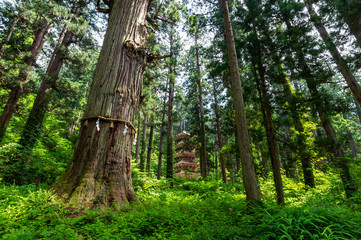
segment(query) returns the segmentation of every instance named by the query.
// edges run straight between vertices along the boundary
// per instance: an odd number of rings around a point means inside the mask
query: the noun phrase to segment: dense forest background
[[[361,177],[361,89],[360,85],[361,43],[361,2],[354,0],[247,0],[242,1],[112,0],[97,1],[69,0],[31,0],[13,1],[3,0],[0,5],[0,235],[5,239],[312,239],[361,239],[360,191]],[[183,131],[191,133],[190,143],[196,147],[196,160],[200,165],[200,178],[179,178],[175,176],[175,137]]]

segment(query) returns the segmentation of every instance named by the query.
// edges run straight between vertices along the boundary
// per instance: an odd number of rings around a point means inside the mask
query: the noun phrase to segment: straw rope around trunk
[[[84,126],[87,126],[88,124],[88,120],[95,119],[99,119],[110,122],[110,128],[114,128],[114,123],[112,122],[119,122],[123,123],[127,125],[136,133],[136,129],[135,128],[132,124],[131,122],[125,120],[112,118],[102,116],[98,115],[97,116],[93,116],[85,117],[80,120],[82,122],[84,122]]]

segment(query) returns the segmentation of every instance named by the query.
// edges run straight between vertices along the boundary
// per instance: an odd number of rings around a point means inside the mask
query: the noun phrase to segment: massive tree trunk
[[[329,35],[320,18],[317,14],[312,5],[313,0],[305,0],[306,5],[310,16],[312,21],[313,21],[316,28],[324,42],[327,48],[332,56],[335,63],[339,71],[340,71],[348,85],[355,98],[361,107],[361,88],[350,69],[347,63],[338,50],[337,47]]]
[[[201,120],[200,125],[201,140],[200,157],[200,167],[202,179],[207,177],[207,158],[206,145],[205,124],[204,110],[203,101],[203,96],[201,80],[201,76],[199,58],[199,49],[197,41],[198,36],[197,35],[195,40],[196,44],[196,57],[197,77],[197,81],[199,98],[200,116]]]
[[[16,25],[19,20],[19,17],[16,17],[14,20],[14,21],[10,29],[9,30],[7,37],[6,37],[0,50],[0,60],[1,60],[4,53],[7,45],[12,35]]]
[[[153,144],[154,128],[155,122],[156,108],[156,104],[154,104],[153,109],[153,115],[151,119],[150,128],[149,138],[148,147],[147,157],[146,170],[148,173],[148,174],[150,173],[151,157],[153,148]],[[155,88],[155,93],[157,93],[157,91]]]
[[[145,21],[149,4],[149,0],[115,0],[111,9],[108,26],[105,36],[103,45],[93,79],[90,91],[77,146],[73,158],[65,172],[53,188],[58,195],[63,197],[65,201],[74,204],[79,208],[91,208],[95,206],[117,206],[132,201],[138,201],[132,186],[131,175],[131,151],[135,133],[133,125],[142,92],[143,75],[146,64],[146,56],[145,47],[147,32]]]
[[[214,101],[214,105],[216,118],[217,130],[218,149],[218,151],[222,149],[223,145],[223,142],[221,132],[220,115],[219,111],[217,94],[216,87],[215,79],[213,79],[213,85]],[[220,156],[219,156],[221,168],[222,178],[223,182],[226,183],[228,182],[226,172],[225,162],[225,158],[223,153],[220,153]]]
[[[44,19],[39,28],[35,34],[31,49],[30,56],[27,56],[24,60],[25,67],[19,71],[18,80],[17,86],[12,89],[9,95],[8,100],[0,118],[0,142],[4,136],[9,123],[18,104],[20,98],[23,92],[23,85],[27,83],[29,79],[30,73],[32,67],[35,63],[39,55],[48,34],[53,24],[52,23],[48,24],[49,23]]]
[[[280,156],[279,154],[275,131],[272,117],[271,106],[269,99],[265,76],[265,69],[263,65],[262,56],[261,44],[258,38],[256,40],[257,47],[256,52],[257,50],[257,65],[258,73],[260,80],[259,85],[259,93],[261,104],[263,109],[264,127],[265,125],[267,139],[270,155],[273,173],[276,192],[277,194],[277,201],[280,205],[284,204],[284,196],[282,180],[281,172],[280,168],[281,168]],[[254,31],[257,36],[257,34],[256,29]]]
[[[161,127],[160,132],[160,137],[159,142],[160,140],[159,146],[158,153],[159,151],[158,160],[158,164],[157,177],[158,181],[161,177],[162,160],[163,142],[164,134],[165,120],[164,122],[165,117],[166,105],[167,87],[166,87],[164,99],[162,113]]]
[[[231,88],[233,96],[233,102],[235,110],[236,120],[237,135],[242,165],[243,178],[243,182],[245,187],[247,200],[250,201],[261,200],[261,196],[257,181],[253,157],[252,155],[246,119],[245,113],[245,109],[243,99],[243,95],[242,91],[237,57],[234,40],[230,18],[228,8],[228,4],[226,0],[222,0],[223,13],[225,26],[226,39],[228,51],[229,61],[231,80]]]
[[[43,123],[48,106],[51,100],[52,92],[50,89],[55,88],[57,79],[66,57],[66,51],[71,43],[73,35],[68,26],[65,25],[58,41],[58,45],[55,49],[51,58],[40,88],[38,92],[32,109],[22,132],[22,135],[15,155],[12,159],[11,164],[20,163],[21,169],[17,170],[23,174],[15,174],[14,177],[26,174],[27,160],[31,154],[37,140],[40,136]],[[76,8],[75,18],[80,14],[80,8]],[[29,179],[30,176],[23,178],[22,183],[26,183]],[[77,21],[73,18],[70,22],[74,23]]]
[[[141,142],[140,158],[139,165],[139,170],[142,172],[144,172],[145,166],[145,159],[146,143],[147,131],[148,121],[148,117],[144,112],[143,126]]]

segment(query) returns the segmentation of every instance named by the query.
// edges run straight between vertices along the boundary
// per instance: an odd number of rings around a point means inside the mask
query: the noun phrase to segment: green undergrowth
[[[304,186],[298,182],[285,179],[285,185],[286,205],[282,208],[275,204],[272,185],[261,182],[264,200],[262,205],[247,207],[243,188],[241,184],[235,183],[224,184],[218,181],[186,181],[182,179],[175,179],[172,184],[166,180],[156,180],[134,171],[134,187],[141,202],[127,205],[118,210],[93,211],[81,211],[68,207],[57,201],[51,192],[44,189],[36,190],[34,185],[20,186],[21,187],[0,185],[0,236],[4,239],[361,239],[361,215],[357,206],[357,199],[346,200],[341,197],[334,197],[342,192],[336,177],[319,174],[318,179],[324,184],[314,190],[304,190]]]

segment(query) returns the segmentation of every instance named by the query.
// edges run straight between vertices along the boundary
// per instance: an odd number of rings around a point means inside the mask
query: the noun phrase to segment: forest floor
[[[246,204],[243,186],[238,183],[224,184],[217,180],[203,181],[186,181],[182,179],[174,179],[174,188],[170,188],[167,181],[147,177],[137,172],[133,172],[133,184],[141,203],[130,204],[118,210],[93,211],[84,211],[76,210],[57,201],[50,191],[45,190],[46,186],[36,191],[34,185],[18,186],[8,186],[0,185],[0,238],[5,239],[160,239],[306,239],[361,239],[361,205],[356,203],[359,199],[346,200],[341,196],[342,189],[337,176],[333,174],[316,173],[318,188],[305,191],[303,184],[293,180],[284,179],[284,185],[286,200],[286,205],[282,207],[276,205],[273,186],[270,180],[261,179],[260,183],[264,199],[262,206],[250,208]]]

